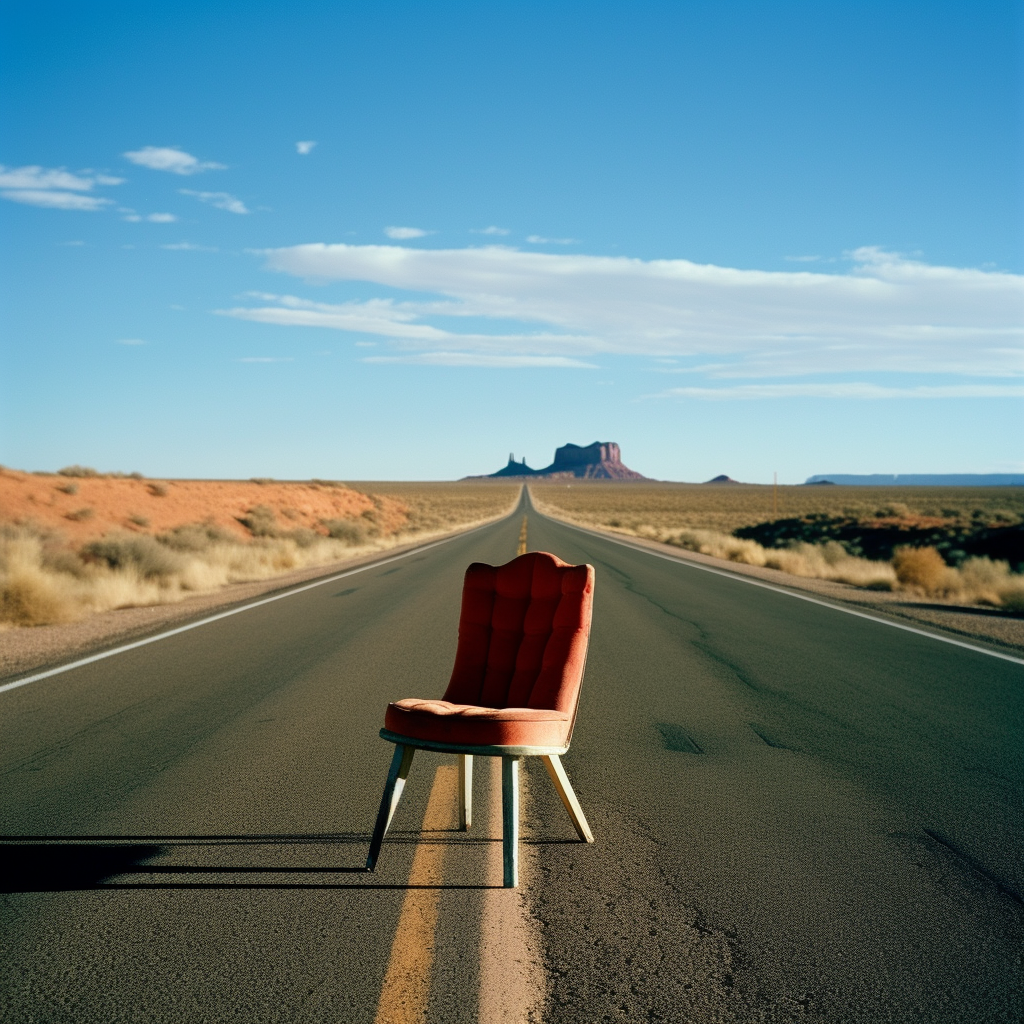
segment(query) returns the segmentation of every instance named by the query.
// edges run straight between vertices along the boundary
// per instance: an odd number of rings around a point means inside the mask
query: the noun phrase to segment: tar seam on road
[[[425,1024],[427,1017],[444,856],[446,851],[442,844],[421,842],[416,849],[409,877],[409,886],[432,886],[436,888],[410,888],[405,895],[377,1008],[374,1024]],[[439,831],[451,827],[451,808],[455,802],[457,790],[457,768],[453,765],[443,765],[437,769],[422,826],[423,832]]]
[[[593,530],[537,512],[552,521],[592,536],[689,568],[715,574],[734,581],[751,585],[857,617],[939,641],[1020,665],[1024,665],[1024,659],[988,649],[925,630],[895,622],[863,612],[851,609],[767,583],[729,572],[689,561],[682,557],[658,552],[616,537]]]
[[[1,693],[93,663],[158,641],[242,612],[322,586],[361,572],[369,570],[469,535],[495,523],[488,523],[468,531],[461,532],[384,559],[315,581],[311,583],[216,614],[171,630],[68,663],[0,686]]]

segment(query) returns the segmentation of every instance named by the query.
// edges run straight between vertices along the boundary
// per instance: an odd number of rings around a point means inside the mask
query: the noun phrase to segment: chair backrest
[[[546,552],[529,552],[499,567],[476,562],[466,569],[455,666],[444,699],[455,703],[479,705],[493,708],[522,707],[557,710],[575,716],[586,658],[593,604],[594,568],[589,564],[571,565]]]

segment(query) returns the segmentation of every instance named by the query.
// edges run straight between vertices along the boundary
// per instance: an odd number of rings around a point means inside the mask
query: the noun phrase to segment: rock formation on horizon
[[[596,442],[584,447],[569,443],[557,449],[552,464],[543,469],[535,470],[526,465],[525,459],[517,462],[511,453],[508,464],[500,470],[479,479],[513,477],[524,477],[554,479],[569,478],[623,480],[643,480],[647,478],[622,464],[619,444],[612,442]]]

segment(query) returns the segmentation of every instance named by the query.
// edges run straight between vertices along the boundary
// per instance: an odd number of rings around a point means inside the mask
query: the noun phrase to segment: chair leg
[[[577,797],[571,786],[560,759],[559,755],[542,755],[542,759],[551,778],[580,838],[588,843],[594,843],[594,838]]]
[[[384,837],[400,800],[412,762],[415,748],[400,744],[396,744],[374,829],[366,864],[366,871],[374,871]]]
[[[458,764],[459,812],[459,831],[466,831],[472,826],[472,792],[473,770],[473,755],[460,754]]]
[[[519,817],[519,758],[515,756],[502,756],[503,867],[505,887],[516,887],[518,883],[518,839]]]

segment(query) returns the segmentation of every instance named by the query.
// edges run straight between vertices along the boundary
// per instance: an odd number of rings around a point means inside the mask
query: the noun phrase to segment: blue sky
[[[241,3],[5,5],[0,56],[1,462],[49,471],[72,462],[157,476],[441,480],[499,469],[510,450],[542,467],[563,442],[619,441],[628,465],[657,479],[702,480],[723,472],[744,480],[798,482],[815,473],[1024,471],[1024,19],[1017,3],[870,2],[245,4]]]

